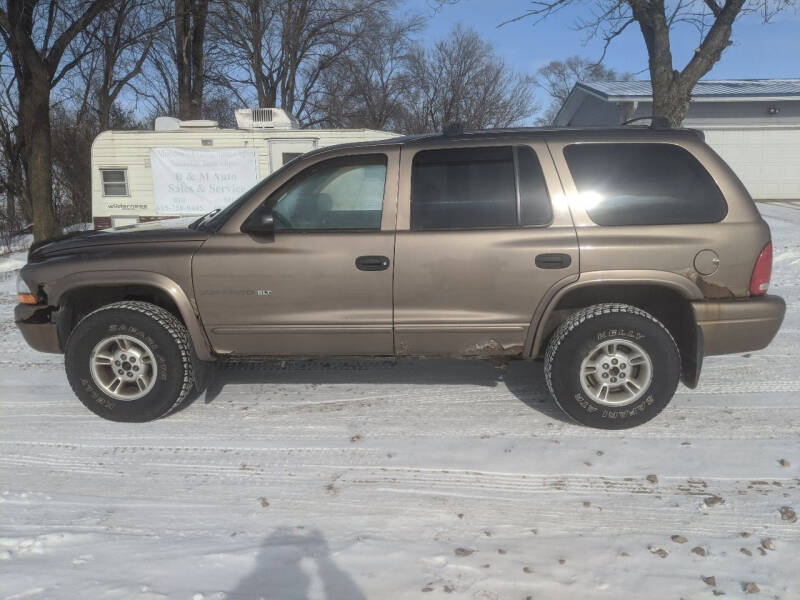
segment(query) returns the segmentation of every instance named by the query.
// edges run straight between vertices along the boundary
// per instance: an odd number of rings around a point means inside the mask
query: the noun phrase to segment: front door
[[[445,140],[440,147],[403,150],[401,172],[411,174],[401,180],[395,260],[395,345],[398,354],[427,355],[514,355],[522,353],[534,311],[548,290],[559,281],[576,277],[579,270],[577,238],[546,143],[508,143],[506,137],[499,144],[452,148]]]
[[[306,356],[333,355],[390,355],[393,351],[392,312],[392,284],[398,157],[397,147],[381,147],[379,152],[317,161],[305,167],[272,194],[258,210],[271,210],[275,226],[274,238],[265,239],[239,232],[212,235],[193,258],[193,273],[196,296],[204,325],[216,352],[235,355]]]

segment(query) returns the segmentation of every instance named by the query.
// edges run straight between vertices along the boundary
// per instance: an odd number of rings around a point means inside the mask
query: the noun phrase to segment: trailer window
[[[104,196],[128,196],[127,173],[127,169],[101,169],[101,173]]]

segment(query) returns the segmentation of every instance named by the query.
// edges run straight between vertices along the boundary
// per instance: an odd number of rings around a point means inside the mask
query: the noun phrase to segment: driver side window
[[[275,231],[354,230],[380,230],[382,214],[382,208],[387,167],[386,155],[362,155],[328,160],[313,165],[285,184],[277,193],[277,199],[271,204]]]

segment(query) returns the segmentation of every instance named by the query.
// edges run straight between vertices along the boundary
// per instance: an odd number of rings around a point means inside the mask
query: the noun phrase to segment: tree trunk
[[[192,0],[193,11],[192,34],[192,48],[190,57],[192,77],[189,100],[192,107],[192,114],[197,115],[193,118],[202,118],[203,101],[205,77],[205,34],[208,6],[208,0]]]
[[[716,8],[714,22],[683,71],[674,70],[670,44],[670,25],[667,17],[663,0],[648,2],[628,0],[634,18],[638,23],[647,48],[653,95],[652,115],[665,117],[672,127],[680,127],[689,108],[692,90],[700,78],[708,73],[730,43],[732,25],[742,8],[744,0],[726,0],[723,6],[712,3]]]
[[[690,100],[690,91],[691,87],[684,86],[680,77],[677,74],[668,85],[656,90],[654,85],[653,102],[653,115],[664,117],[668,120],[671,127],[680,127],[689,108]]]
[[[208,0],[176,0],[175,5],[176,50],[178,81],[179,118],[184,120],[199,119],[202,115],[204,80],[204,38],[207,15]]]
[[[27,192],[31,202],[34,227],[34,240],[37,241],[56,236],[60,233],[55,219],[52,202],[51,141],[51,131],[49,117],[50,83],[47,72],[43,68],[30,71],[29,76],[19,83],[19,115],[23,138],[23,155],[25,168]]]
[[[98,123],[100,132],[106,131],[111,129],[111,110],[113,102],[104,91],[99,92],[98,105]]]
[[[15,195],[13,191],[7,188],[6,194],[5,217],[8,222],[9,230],[15,231],[18,227],[18,221],[16,213],[16,208]]]

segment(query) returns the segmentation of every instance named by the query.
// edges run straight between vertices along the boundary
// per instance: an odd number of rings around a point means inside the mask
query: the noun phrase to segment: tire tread
[[[679,348],[668,328],[660,321],[644,310],[629,304],[611,302],[592,305],[578,310],[563,321],[552,336],[544,357],[544,370],[545,380],[549,391],[555,402],[562,411],[572,418],[560,404],[552,382],[553,364],[558,351],[565,338],[576,328],[587,321],[599,316],[624,313],[634,315],[649,320],[664,331],[672,342],[676,352],[680,355]]]
[[[112,303],[102,306],[91,312],[82,318],[72,331],[76,331],[81,324],[89,318],[107,311],[116,310],[126,310],[140,313],[152,320],[164,329],[176,343],[179,352],[184,374],[179,394],[169,407],[154,418],[162,418],[170,414],[179,407],[191,391],[194,384],[194,371],[193,350],[187,329],[176,316],[162,307],[144,301],[126,300]],[[78,393],[70,378],[70,383],[74,393]],[[69,347],[69,339],[66,346]]]

